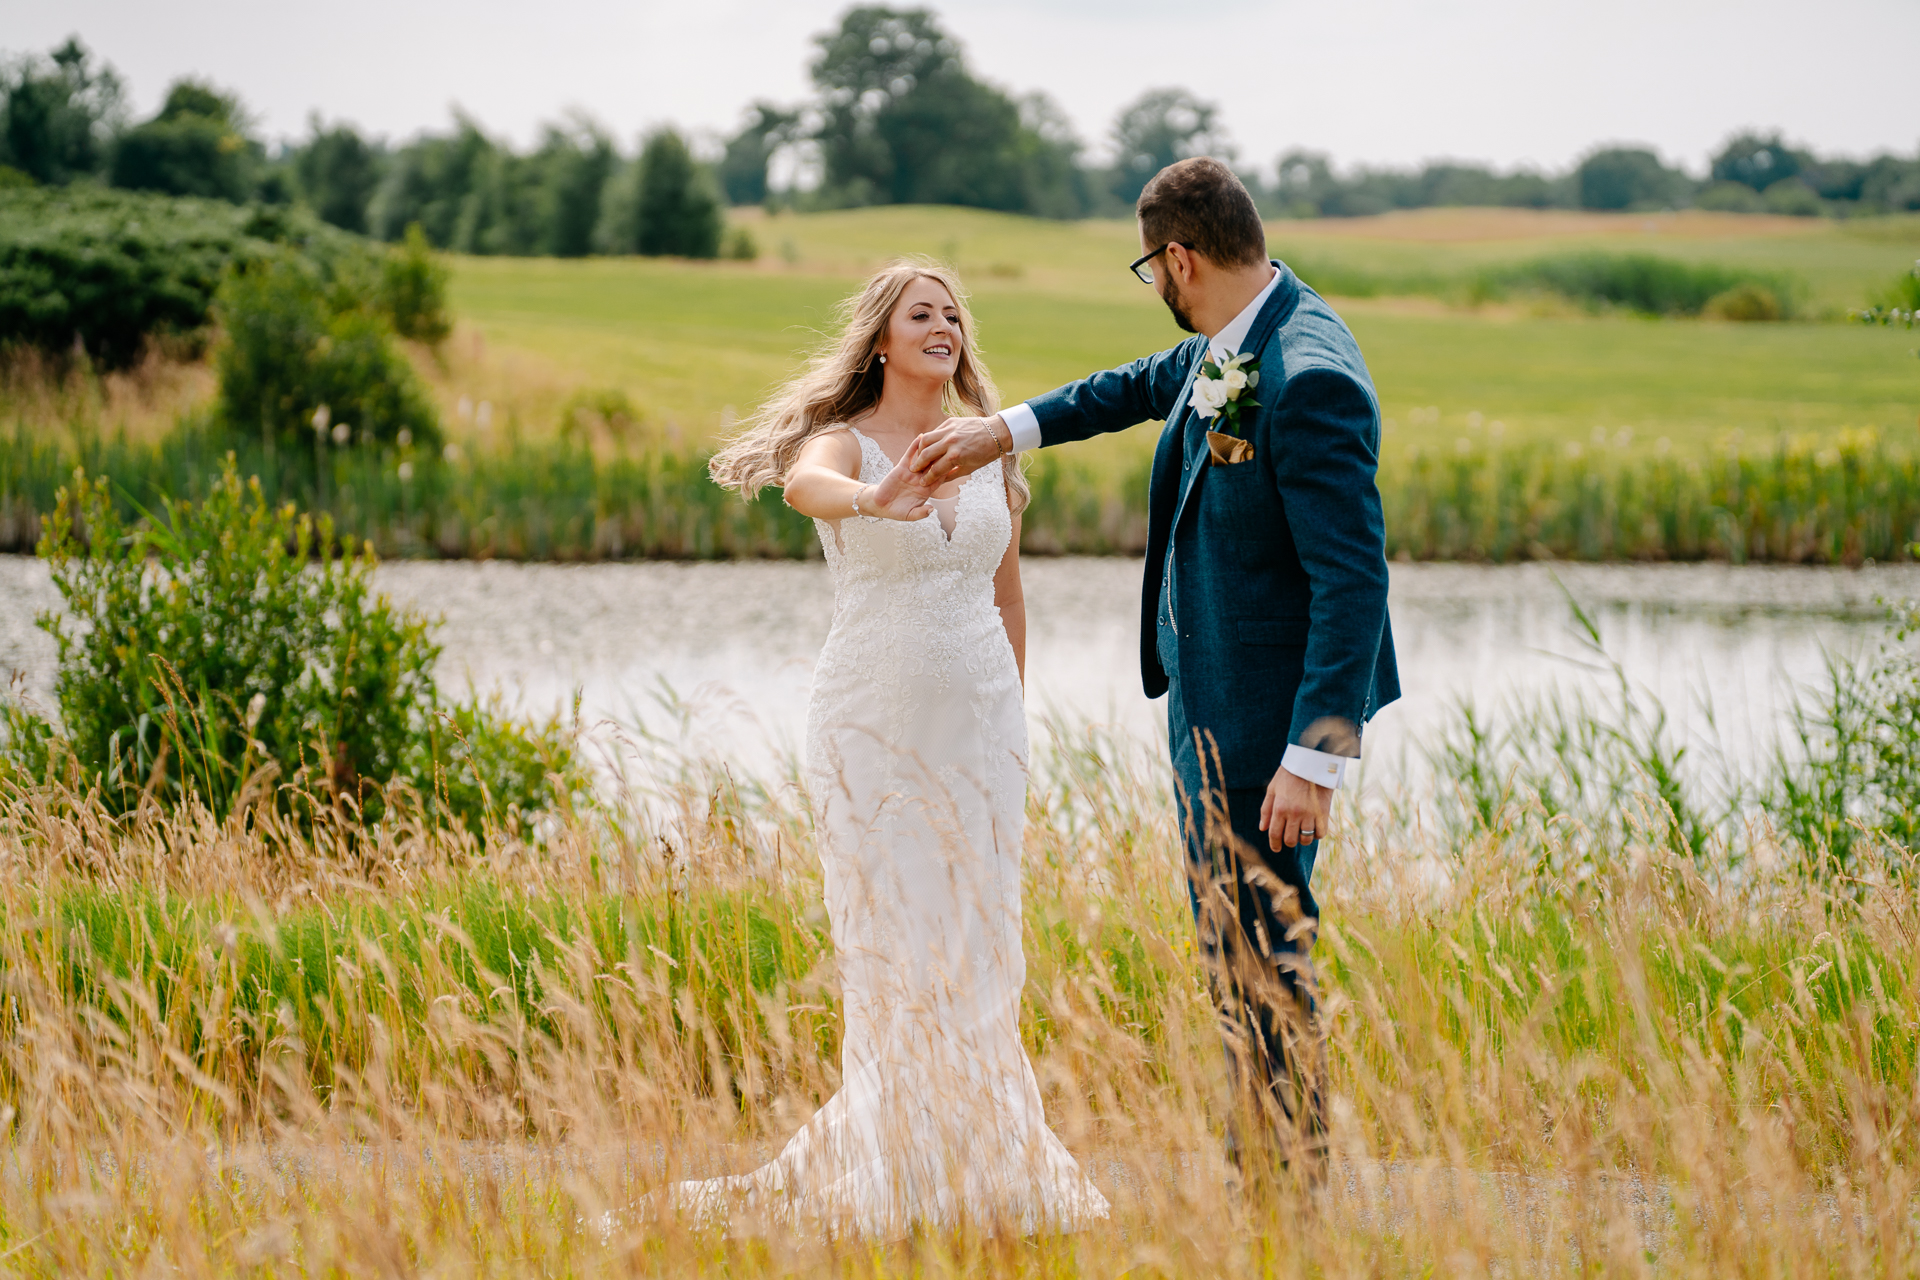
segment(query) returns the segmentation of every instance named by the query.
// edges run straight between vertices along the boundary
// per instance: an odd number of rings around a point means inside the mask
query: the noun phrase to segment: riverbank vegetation
[[[994,1239],[975,1229],[876,1246],[787,1235],[728,1237],[673,1218],[645,1196],[667,1180],[753,1167],[839,1085],[837,992],[808,817],[790,776],[751,779],[628,733],[618,779],[549,830],[539,850],[498,826],[483,836],[399,815],[351,846],[253,805],[220,818],[193,798],[122,817],[60,784],[0,782],[0,971],[6,974],[0,1089],[12,1173],[0,1183],[0,1218],[18,1267],[102,1275],[147,1266],[365,1271],[404,1257],[407,1268],[509,1271],[532,1261],[582,1274],[1377,1275],[1382,1257],[1411,1272],[1884,1275],[1918,1265],[1920,973],[1910,857],[1867,815],[1843,863],[1754,808],[1700,792],[1645,706],[1624,717],[1568,706],[1560,722],[1520,717],[1502,738],[1471,720],[1435,758],[1437,814],[1342,812],[1315,879],[1325,916],[1316,953],[1325,1019],[1332,1182],[1308,1207],[1289,1183],[1224,1191],[1224,1066],[1196,957],[1160,748],[1058,725],[1042,749],[1027,813],[1024,1032],[1055,1128],[1116,1205],[1113,1223],[1076,1235]]]

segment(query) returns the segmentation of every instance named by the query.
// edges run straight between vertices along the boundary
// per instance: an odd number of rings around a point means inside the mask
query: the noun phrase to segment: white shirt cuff
[[[1017,452],[1041,448],[1042,443],[1039,424],[1033,411],[1024,402],[1001,410],[999,415],[1010,431],[1011,439],[1011,451]]]
[[[1344,774],[1350,758],[1303,747],[1298,744],[1289,744],[1283,755],[1282,768],[1300,778],[1331,789],[1339,789],[1344,779]]]

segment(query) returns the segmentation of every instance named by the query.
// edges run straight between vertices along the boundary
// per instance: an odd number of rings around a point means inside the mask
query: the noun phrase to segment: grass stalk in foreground
[[[964,1231],[885,1244],[703,1234],[636,1205],[663,1178],[752,1167],[837,1086],[836,992],[808,823],[787,788],[731,784],[719,763],[688,762],[647,778],[552,836],[541,855],[499,837],[483,844],[395,822],[348,864],[288,826],[194,813],[116,821],[74,797],[24,788],[0,801],[0,1102],[11,1136],[0,1214],[10,1265],[32,1274],[102,1274],[164,1265],[205,1273],[461,1271],[750,1275],[1316,1275],[1445,1274],[1887,1275],[1919,1266],[1920,916],[1909,868],[1883,851],[1856,852],[1850,884],[1810,881],[1758,831],[1739,875],[1677,853],[1658,796],[1630,785],[1610,860],[1559,856],[1584,833],[1509,796],[1474,836],[1346,813],[1321,860],[1327,924],[1320,947],[1335,1154],[1330,1192],[1309,1206],[1285,1185],[1227,1197],[1219,1134],[1224,1064],[1195,960],[1162,770],[1150,746],[1087,732],[1056,737],[1029,802],[1024,1025],[1053,1123],[1117,1205],[1109,1228],[1018,1242]],[[608,1208],[625,1212],[609,1240],[590,1225]]]

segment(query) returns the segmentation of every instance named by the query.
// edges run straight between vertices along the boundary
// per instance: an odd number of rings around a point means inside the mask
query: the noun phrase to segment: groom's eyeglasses
[[[1169,242],[1137,259],[1130,264],[1130,270],[1143,283],[1151,284],[1155,281],[1151,261],[1178,242]],[[1181,248],[1190,248],[1182,243]]]

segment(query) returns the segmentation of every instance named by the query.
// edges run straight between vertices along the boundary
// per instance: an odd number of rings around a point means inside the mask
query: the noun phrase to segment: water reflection
[[[1745,769],[1765,757],[1783,724],[1793,686],[1818,680],[1827,653],[1854,653],[1880,635],[1878,597],[1920,593],[1920,570],[1910,566],[1836,570],[1710,566],[1404,566],[1392,570],[1392,611],[1407,697],[1378,716],[1367,737],[1370,786],[1404,783],[1415,741],[1432,732],[1463,698],[1490,709],[1507,699],[1550,690],[1603,693],[1609,685],[1578,642],[1558,580],[1597,618],[1609,653],[1665,704],[1684,739],[1725,749],[1730,764]],[[821,563],[643,564],[564,566],[493,563],[395,563],[377,571],[381,588],[442,619],[443,679],[502,691],[527,712],[562,707],[578,690],[587,714],[643,723],[754,768],[799,742],[811,663],[831,620],[831,587]],[[1143,699],[1137,677],[1138,560],[1034,558],[1023,566],[1029,613],[1029,705],[1036,711],[1109,721],[1146,735],[1160,732],[1160,706]],[[44,701],[51,691],[53,646],[32,627],[32,616],[55,600],[43,568],[29,558],[0,558],[0,667],[22,670],[29,690]],[[662,709],[668,688],[684,703],[684,720]]]

